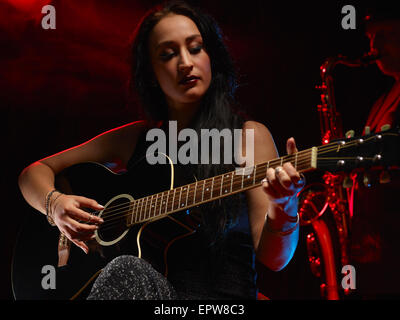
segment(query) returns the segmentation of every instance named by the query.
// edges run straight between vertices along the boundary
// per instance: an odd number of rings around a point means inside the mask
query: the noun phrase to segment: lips
[[[200,79],[200,77],[193,75],[188,75],[184,77],[179,81],[179,84],[186,84],[198,82],[196,81]]]

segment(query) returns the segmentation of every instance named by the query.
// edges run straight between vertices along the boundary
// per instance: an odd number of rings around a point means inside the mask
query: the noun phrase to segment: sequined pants
[[[134,256],[124,255],[113,259],[104,269],[94,283],[90,293],[87,299],[90,300],[166,300],[177,299],[177,294],[172,286],[165,277],[158,272],[147,262]]]

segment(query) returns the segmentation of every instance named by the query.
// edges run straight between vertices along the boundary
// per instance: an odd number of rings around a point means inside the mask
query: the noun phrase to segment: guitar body
[[[126,213],[131,199],[136,199],[172,188],[173,176],[173,164],[150,166],[144,158],[136,166],[134,171],[121,174],[115,174],[104,166],[96,163],[86,163],[73,166],[65,170],[56,177],[56,188],[64,193],[84,196],[95,200],[107,208],[97,214],[104,219],[104,231],[100,228],[96,238],[87,243],[91,251],[87,254],[70,242],[70,250],[67,264],[59,267],[58,246],[60,233],[57,227],[51,227],[42,214],[35,212],[31,215],[20,233],[13,257],[12,276],[13,291],[15,299],[58,299],[85,298],[90,291],[91,286],[99,273],[113,258],[125,254],[138,256],[148,261],[161,273],[167,273],[167,252],[176,240],[193,234],[199,222],[195,215],[188,215],[184,212],[178,212],[164,218],[127,227],[127,223],[131,218]],[[126,210],[115,210],[121,208]]]

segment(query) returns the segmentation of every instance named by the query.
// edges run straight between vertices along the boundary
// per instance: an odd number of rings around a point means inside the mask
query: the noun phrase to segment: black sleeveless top
[[[239,196],[245,201],[240,201],[240,213],[237,223],[226,232],[223,237],[218,238],[217,242],[211,242],[201,225],[194,235],[182,241],[177,241],[173,246],[173,250],[169,250],[169,268],[168,279],[182,299],[256,299],[257,291],[256,287],[255,256],[249,228],[247,208],[244,193]],[[153,141],[146,141],[146,134],[150,128],[143,131],[138,140],[134,151],[127,165],[127,170],[134,170],[135,164],[146,155],[146,151]],[[195,181],[193,175],[193,166],[189,165],[175,164],[174,169],[174,175],[180,183],[174,187]],[[168,141],[168,130],[164,130]]]

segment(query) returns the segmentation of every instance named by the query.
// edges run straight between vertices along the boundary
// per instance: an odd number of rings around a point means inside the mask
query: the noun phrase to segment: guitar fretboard
[[[172,213],[185,210],[198,205],[212,201],[259,186],[263,178],[265,178],[267,169],[282,166],[285,162],[290,162],[299,173],[303,172],[316,168],[317,148],[314,147],[291,155],[289,155],[250,167],[239,168],[233,171],[185,185],[149,196],[135,200],[129,205],[128,227],[137,224],[163,217]]]

